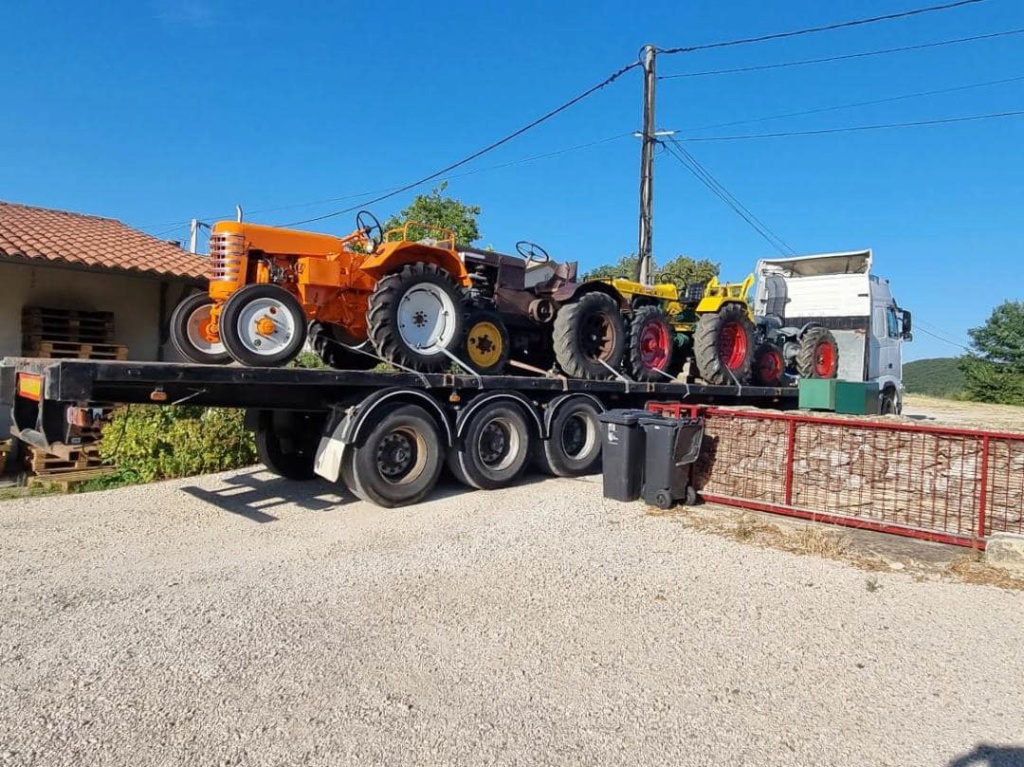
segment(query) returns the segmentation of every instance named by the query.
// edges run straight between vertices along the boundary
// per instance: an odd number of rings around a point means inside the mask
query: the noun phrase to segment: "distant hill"
[[[964,377],[958,367],[958,361],[955,357],[918,360],[904,364],[903,369],[904,384],[908,393],[950,398],[959,394],[965,385]]]

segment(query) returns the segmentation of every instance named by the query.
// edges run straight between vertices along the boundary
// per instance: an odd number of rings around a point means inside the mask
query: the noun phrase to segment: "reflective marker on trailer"
[[[42,376],[37,374],[22,373],[18,373],[17,378],[17,395],[37,402],[41,401],[42,391]]]

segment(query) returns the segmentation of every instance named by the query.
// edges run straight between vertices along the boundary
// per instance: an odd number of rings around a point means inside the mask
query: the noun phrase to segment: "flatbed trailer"
[[[344,485],[363,500],[390,507],[419,502],[432,490],[445,463],[457,479],[473,489],[493,489],[513,482],[529,460],[555,476],[578,476],[599,470],[601,446],[600,413],[613,408],[644,408],[649,402],[752,406],[781,410],[797,406],[796,388],[717,386],[683,382],[643,383],[624,380],[585,380],[548,376],[488,376],[291,368],[259,368],[192,364],[8,358],[0,362],[0,404],[12,412],[14,437],[43,450],[74,444],[76,429],[90,426],[98,407],[110,404],[185,404],[246,409],[246,426],[255,433],[259,458],[269,470],[289,479],[304,480],[319,476]]]

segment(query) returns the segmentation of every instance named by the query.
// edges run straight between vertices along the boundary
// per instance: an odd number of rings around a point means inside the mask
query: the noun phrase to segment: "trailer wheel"
[[[188,360],[200,364],[225,364],[231,361],[231,357],[217,334],[211,331],[211,313],[214,303],[206,293],[198,293],[184,299],[175,309],[170,319],[170,333],[172,344],[179,353]]]
[[[621,364],[626,349],[626,334],[625,323],[618,304],[612,296],[599,292],[586,293],[576,300],[561,307],[556,314],[553,327],[555,355],[561,369],[570,377],[585,379],[604,379],[612,377]]]
[[[694,336],[694,350],[698,371],[705,382],[715,385],[744,385],[750,380],[753,355],[754,329],[744,304],[727,303],[717,312],[700,314]]]
[[[755,352],[753,363],[753,378],[756,385],[775,387],[780,386],[785,372],[785,361],[781,350],[769,342],[760,344]]]
[[[406,265],[396,272],[385,276],[379,281],[369,300],[367,319],[369,337],[380,356],[399,365],[427,372],[443,370],[451,361],[444,352],[456,353],[462,338],[463,304],[458,287],[449,275],[434,264],[416,263]]]
[[[449,452],[448,463],[453,475],[461,482],[475,488],[489,490],[506,486],[513,482],[522,471],[531,451],[530,431],[522,408],[505,400],[486,403],[473,413],[463,435],[461,448],[454,448]]]
[[[295,297],[281,286],[270,284],[252,284],[239,289],[225,303],[220,316],[220,335],[229,354],[237,361],[248,366],[281,366],[292,360],[302,348],[306,338],[307,320],[304,310]]]
[[[552,420],[549,439],[542,441],[535,453],[539,468],[547,474],[564,477],[576,477],[594,473],[600,468],[601,452],[601,440],[598,408],[591,402],[585,399],[575,399],[567,402],[560,407]]]
[[[481,375],[498,375],[503,372],[510,356],[510,340],[508,330],[499,314],[489,311],[476,311],[467,320],[467,330],[464,343],[463,358],[471,368]]]
[[[350,491],[365,501],[388,508],[412,504],[421,500],[435,487],[443,462],[443,446],[437,424],[425,409],[415,405],[404,405],[382,415],[370,428],[364,439],[346,449],[348,465],[343,467],[343,476]]]
[[[261,463],[271,472],[287,479],[301,481],[315,479],[314,465],[319,436],[319,425],[314,418],[299,415],[270,413],[265,416],[256,434],[257,455]],[[296,418],[282,429],[281,416]]]
[[[797,354],[796,362],[799,375],[804,378],[835,378],[838,370],[839,356],[838,346],[833,334],[825,327],[813,327],[808,329],[800,340],[799,350]]]
[[[630,326],[628,361],[629,371],[636,380],[664,382],[668,380],[665,375],[671,367],[674,348],[674,333],[664,312],[658,306],[644,306],[635,309]]]

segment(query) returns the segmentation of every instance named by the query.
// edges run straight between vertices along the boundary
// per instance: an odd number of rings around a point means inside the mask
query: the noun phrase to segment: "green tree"
[[[477,218],[481,213],[481,206],[466,205],[459,200],[444,195],[448,182],[443,182],[428,194],[417,195],[409,206],[387,220],[384,225],[385,231],[400,227],[409,222],[421,223],[454,231],[457,243],[471,245],[480,239],[481,235],[478,227]],[[438,232],[419,227],[410,227],[409,239],[438,238]]]
[[[697,260],[684,255],[679,255],[660,268],[654,264],[654,277],[659,282],[673,282],[681,291],[691,284],[706,282],[719,274],[719,265],[705,259]],[[635,280],[637,273],[638,259],[635,255],[622,256],[616,264],[602,265],[586,273],[583,279],[612,279],[618,277],[624,277]]]
[[[973,349],[959,361],[965,377],[964,393],[967,398],[978,401],[1007,404],[1024,405],[1024,301],[1007,301],[996,308],[983,326],[969,330]]]

